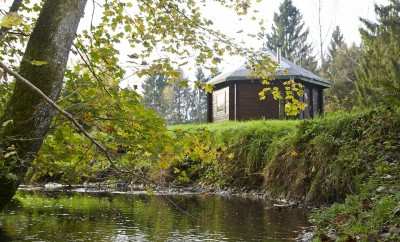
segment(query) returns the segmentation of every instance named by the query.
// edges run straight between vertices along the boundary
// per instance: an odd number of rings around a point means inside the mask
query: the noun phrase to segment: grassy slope
[[[192,147],[194,148],[188,151],[185,159],[174,163],[172,169],[176,168],[185,174],[177,174],[178,177],[184,178],[182,183],[203,183],[217,186],[218,187],[230,187],[254,189],[258,189],[262,187],[263,179],[263,170],[268,159],[270,145],[278,138],[286,135],[294,130],[300,121],[284,121],[272,120],[264,121],[233,122],[231,121],[211,124],[183,125],[176,125],[168,128],[174,132],[183,132],[190,133],[187,139],[191,140],[202,136],[206,133],[210,133],[211,139],[203,138],[199,138],[199,142],[193,142]],[[198,149],[205,149],[207,153],[216,153],[213,157],[200,158],[195,154]],[[183,139],[177,139],[176,142],[180,142],[184,145],[192,141],[186,141]],[[175,175],[170,173],[171,177]]]
[[[223,180],[222,185],[255,188],[263,185],[272,197],[289,199],[316,205],[321,204],[335,204],[330,207],[319,210],[313,214],[312,220],[317,227],[318,241],[400,241],[400,109],[380,109],[359,112],[330,114],[326,117],[308,121],[271,121],[231,122],[202,125],[186,125],[170,127],[171,131],[182,129],[192,132],[200,127],[208,129],[215,133],[223,143],[228,144],[228,149],[223,151],[214,165],[217,171],[214,182]],[[225,154],[233,154],[232,159],[227,159]],[[264,173],[264,177],[259,176],[260,171]]]

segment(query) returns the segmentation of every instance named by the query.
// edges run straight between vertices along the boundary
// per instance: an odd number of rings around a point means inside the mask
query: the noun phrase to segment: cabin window
[[[226,100],[226,93],[224,92],[220,92],[222,93],[218,93],[217,98],[217,112],[223,112],[227,111],[225,109],[226,104],[225,106]]]
[[[229,97],[228,98],[229,93],[229,89],[227,88],[223,88],[225,89],[218,90],[214,92],[215,104],[214,103],[215,107],[217,113],[224,113],[224,114],[228,113]]]

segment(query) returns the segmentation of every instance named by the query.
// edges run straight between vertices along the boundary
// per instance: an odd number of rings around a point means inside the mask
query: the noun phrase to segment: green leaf
[[[213,87],[214,89],[213,85],[209,84],[206,84],[204,87],[204,91],[207,93],[212,93],[213,91]]]
[[[37,66],[47,65],[49,63],[47,61],[37,60],[32,60],[31,63],[32,65]]]
[[[18,178],[15,174],[11,173],[9,173],[6,175],[7,179],[16,181],[17,179],[18,181]]]
[[[6,28],[13,28],[11,27],[16,26],[22,24],[23,20],[21,16],[16,13],[12,12],[5,16],[4,16],[0,22],[0,26]]]

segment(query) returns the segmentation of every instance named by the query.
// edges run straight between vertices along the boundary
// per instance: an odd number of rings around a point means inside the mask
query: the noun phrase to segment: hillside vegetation
[[[190,184],[211,185],[217,188],[237,188],[258,189],[262,186],[263,180],[263,170],[270,158],[272,147],[279,138],[288,134],[294,131],[299,121],[258,121],[236,122],[226,122],[210,124],[188,125],[177,125],[169,127],[169,129],[173,135],[174,141],[178,146],[183,147],[183,154],[182,159],[177,159],[168,165],[167,172],[168,180],[181,184]]]
[[[335,204],[330,207],[313,212],[312,222],[317,225],[318,235],[316,240],[327,241],[335,240],[352,241],[357,239],[363,241],[370,239],[382,241],[397,241],[400,237],[399,229],[400,219],[400,109],[382,108],[351,113],[340,112],[313,120],[293,122],[289,121],[266,121],[242,123],[225,123],[200,126],[213,131],[215,135],[226,148],[220,155],[212,168],[218,171],[215,179],[223,184],[265,190],[269,198],[282,198],[313,205]],[[197,126],[179,126],[171,129],[183,129],[195,135]],[[202,162],[191,163],[188,159],[185,166],[178,166],[191,172],[192,164],[202,164]]]
[[[168,127],[163,147],[156,160],[139,164],[142,172],[155,183],[165,186],[193,186],[205,189],[227,189],[263,192],[269,199],[284,199],[298,203],[316,206],[334,204],[332,207],[316,211],[311,218],[317,226],[320,238],[325,238],[333,233],[339,238],[348,239],[369,236],[376,237],[386,233],[384,240],[391,241],[399,236],[400,212],[400,109],[380,108],[355,112],[337,112],[314,120],[292,121],[288,120],[278,121],[273,120],[189,125],[177,125]],[[62,171],[63,166],[42,166],[39,173],[32,173],[37,182],[45,180],[56,170],[60,174],[67,173],[77,181],[95,181],[108,172],[103,169],[92,170],[89,174],[78,169]],[[140,182],[133,177],[120,175],[107,177],[108,181]],[[72,182],[75,180],[63,180],[62,176],[52,175],[52,181],[61,182]]]

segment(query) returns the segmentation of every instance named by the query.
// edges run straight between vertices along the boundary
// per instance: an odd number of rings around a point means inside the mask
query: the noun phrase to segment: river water
[[[117,242],[132,241],[269,241],[294,241],[297,236],[307,225],[306,211],[296,208],[267,208],[266,201],[213,195],[195,195],[165,196],[142,194],[81,193],[67,192],[20,191],[17,196],[20,202],[12,206],[0,215],[0,241],[55,241],[113,241]]]

